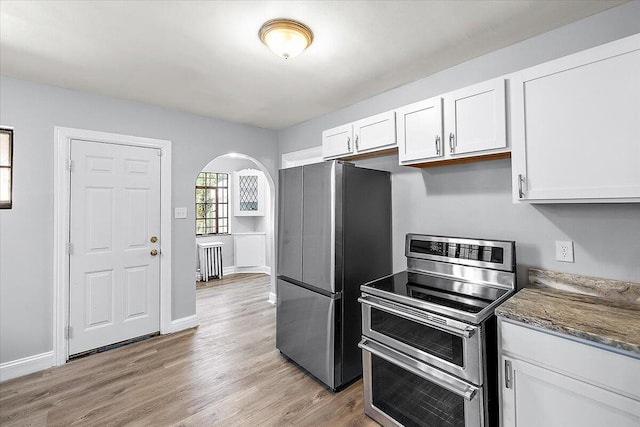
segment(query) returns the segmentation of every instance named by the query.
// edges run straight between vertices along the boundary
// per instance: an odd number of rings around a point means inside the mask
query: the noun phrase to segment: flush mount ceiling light
[[[287,59],[295,57],[304,51],[313,42],[313,34],[310,28],[303,24],[294,20],[282,18],[270,20],[264,23],[259,31],[259,37],[266,46],[277,55]]]

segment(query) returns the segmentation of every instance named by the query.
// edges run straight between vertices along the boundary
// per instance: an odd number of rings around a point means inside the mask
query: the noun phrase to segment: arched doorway
[[[275,185],[273,178],[265,166],[253,157],[239,153],[228,153],[216,157],[206,164],[194,180],[196,189],[196,244],[216,241],[222,243],[222,262],[223,274],[250,272],[261,272],[270,274],[270,284],[269,301],[275,303],[276,252],[275,247],[275,220],[276,216]],[[238,183],[242,176],[246,176],[248,171],[248,175],[257,175],[262,182],[264,209],[261,214],[249,215],[239,214],[240,189]],[[217,183],[220,179],[221,188],[217,189],[221,194],[227,193],[227,198],[221,197],[223,203],[215,215],[219,223],[217,227],[212,226],[198,214],[203,212],[202,200],[197,200],[203,186],[204,178]],[[256,242],[261,242],[260,235],[264,235],[264,258],[265,262],[263,266],[250,262],[245,266],[247,247],[254,255]],[[203,272],[199,260],[196,278],[202,278]],[[222,221],[218,216],[218,212],[225,215]],[[203,207],[213,210],[210,206]],[[242,264],[236,266],[236,261]]]

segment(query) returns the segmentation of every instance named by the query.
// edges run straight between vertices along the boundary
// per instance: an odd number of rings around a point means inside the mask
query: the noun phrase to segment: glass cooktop
[[[427,274],[404,271],[363,285],[362,290],[366,292],[374,290],[379,292],[372,292],[378,295],[388,294],[389,297],[398,296],[403,300],[407,299],[426,303],[430,305],[444,307],[472,314],[480,313],[508,292],[508,290],[444,278]]]

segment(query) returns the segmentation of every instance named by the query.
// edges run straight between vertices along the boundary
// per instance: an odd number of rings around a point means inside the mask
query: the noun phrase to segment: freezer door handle
[[[304,288],[308,290],[325,296],[334,300],[338,300],[342,298],[342,292],[337,292],[333,293],[326,290],[308,284],[285,276],[278,276],[278,279],[300,287]]]

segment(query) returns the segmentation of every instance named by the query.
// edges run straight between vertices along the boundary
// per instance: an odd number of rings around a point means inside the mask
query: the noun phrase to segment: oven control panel
[[[491,241],[475,239],[436,236],[412,234],[408,234],[406,240],[406,257],[428,259],[433,260],[508,271],[512,271],[515,263],[515,243],[510,241]]]
[[[502,263],[504,259],[504,249],[500,247],[486,246],[472,244],[452,243],[429,241],[412,240],[410,244],[410,251],[417,253],[436,255],[453,258],[499,263]]]

